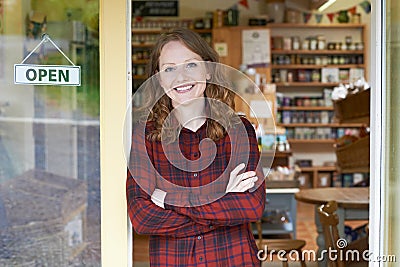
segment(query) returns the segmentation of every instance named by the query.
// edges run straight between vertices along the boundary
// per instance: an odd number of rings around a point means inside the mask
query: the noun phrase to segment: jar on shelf
[[[299,50],[300,48],[300,38],[298,36],[294,36],[293,38],[292,36],[292,49],[295,50]]]
[[[312,50],[317,50],[317,43],[318,45],[317,40],[317,38],[313,37],[311,39],[310,37],[309,49]]]
[[[320,36],[317,37],[318,45],[317,43],[318,50],[325,50],[326,48],[326,41],[325,37],[320,35]]]
[[[283,49],[286,50],[291,50],[292,48],[292,39],[289,37],[284,37],[283,40]]]
[[[345,39],[345,43],[349,46],[352,42],[352,36],[346,36]]]
[[[355,24],[357,24],[361,23],[361,14],[359,13],[355,13],[357,14],[353,14],[351,18],[351,22]]]
[[[336,48],[336,44],[332,42],[331,42],[327,44],[327,49],[330,50],[335,50]]]
[[[312,73],[311,78],[313,82],[320,82],[320,77],[321,79],[320,75],[321,76],[319,71],[317,70],[313,70]]]
[[[309,50],[310,40],[308,39],[304,39],[302,43],[302,50]]]

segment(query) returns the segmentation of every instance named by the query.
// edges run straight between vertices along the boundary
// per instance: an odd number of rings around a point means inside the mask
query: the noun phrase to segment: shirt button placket
[[[197,255],[197,260],[198,262],[197,266],[205,266],[205,262],[204,255],[200,252],[198,256]],[[197,238],[198,241],[201,242],[197,247],[199,248],[199,251],[203,251],[203,245],[204,245],[203,243],[204,241],[202,236],[200,235],[198,235]]]

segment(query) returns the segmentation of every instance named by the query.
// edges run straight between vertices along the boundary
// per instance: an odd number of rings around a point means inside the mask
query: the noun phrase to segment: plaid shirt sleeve
[[[265,199],[266,195],[264,178],[262,170],[259,164],[259,160],[260,156],[255,132],[253,127],[246,119],[242,119],[243,123],[247,131],[249,156],[246,171],[255,170],[259,179],[256,184],[257,188],[254,192],[249,191],[241,193],[229,193],[209,204],[193,207],[181,207],[169,205],[166,205],[167,208],[189,217],[197,222],[202,222],[205,220],[216,226],[225,226],[242,224],[259,220],[262,216],[265,205]]]
[[[155,177],[154,168],[150,165],[151,149],[146,149],[149,143],[144,141],[144,134],[139,131],[134,133],[132,140],[131,152],[126,184],[126,193],[128,208],[128,212],[133,226],[136,232],[140,234],[163,235],[168,235],[176,237],[182,237],[195,235],[200,233],[204,233],[210,230],[206,222],[201,220],[194,221],[189,217],[172,210],[166,210],[159,207],[152,202],[150,195],[155,190]]]

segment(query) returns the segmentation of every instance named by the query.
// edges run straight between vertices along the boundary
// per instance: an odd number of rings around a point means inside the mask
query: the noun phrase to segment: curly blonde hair
[[[147,133],[146,137],[150,140],[154,141],[167,140],[171,142],[177,139],[180,129],[173,127],[166,122],[166,119],[173,109],[172,102],[170,98],[162,90],[157,78],[151,78],[160,71],[159,60],[162,48],[168,43],[172,41],[179,41],[192,51],[200,56],[203,61],[219,63],[219,56],[200,35],[188,29],[182,28],[177,28],[161,34],[152,50],[146,72],[149,79],[143,85],[143,90],[145,102],[137,112],[136,117],[142,113],[149,115],[141,120],[153,122],[154,126],[153,130]],[[222,68],[217,64],[209,64],[209,71],[212,75],[212,83],[207,81],[206,87],[204,95],[207,99],[213,99],[218,101],[208,101],[207,104],[212,114],[212,119],[207,119],[207,137],[215,141],[224,137],[228,129],[241,121],[234,112],[235,106],[235,93],[227,88],[232,88],[228,79],[224,76]],[[228,106],[231,109],[221,109],[221,104]]]

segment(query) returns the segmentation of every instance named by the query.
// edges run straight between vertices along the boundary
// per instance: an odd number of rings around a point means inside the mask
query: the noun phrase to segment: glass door
[[[99,75],[98,0],[58,1],[21,0],[17,1],[0,0],[0,266],[101,266],[100,225],[100,143],[99,102],[100,88]],[[57,70],[61,66],[80,65],[80,85],[65,85],[60,77],[61,73],[45,70],[44,65],[51,66]],[[24,63],[31,71],[25,76],[30,82],[23,84],[14,84],[14,65]],[[49,85],[37,84],[41,81],[48,81]],[[49,39],[43,39],[45,32]]]

